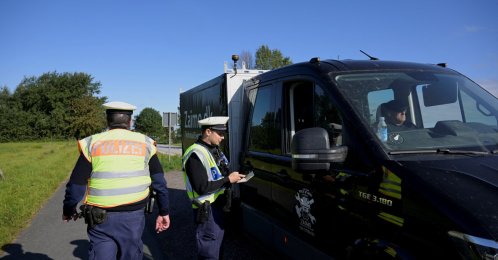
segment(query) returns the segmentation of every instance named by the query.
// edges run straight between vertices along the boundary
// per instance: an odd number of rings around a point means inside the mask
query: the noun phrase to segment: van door
[[[281,131],[280,127],[281,117],[281,108],[276,105],[281,103],[281,87],[273,84],[268,84],[258,87],[253,87],[248,90],[249,101],[251,105],[247,133],[248,131],[248,147],[242,167],[244,171],[252,170],[256,176],[249,181],[241,186],[241,194],[242,198],[245,202],[256,206],[259,208],[263,207],[271,209],[271,183],[275,181],[276,176],[273,173],[274,165],[276,160],[275,157],[281,153]]]
[[[284,113],[282,124],[283,134],[282,153],[275,162],[273,171],[276,177],[272,187],[272,199],[277,215],[291,226],[314,237],[316,230],[316,220],[315,203],[319,203],[314,194],[316,190],[313,186],[316,181],[316,173],[302,172],[297,172],[292,169],[291,149],[290,144],[295,133],[303,129],[314,127],[320,127],[326,129],[329,135],[329,142],[331,146],[338,146],[342,144],[342,120],[339,112],[333,104],[319,83],[311,79],[290,79],[282,83],[283,87],[283,91],[282,110]]]
[[[338,108],[329,88],[335,87],[312,78],[295,78],[283,82],[283,96],[282,100],[283,120],[282,126],[283,134],[282,154],[275,163],[272,169],[276,177],[272,187],[272,201],[277,214],[295,229],[307,234],[317,242],[318,246],[326,250],[330,250],[330,244],[348,243],[344,236],[339,235],[338,231],[349,235],[355,230],[365,232],[369,223],[378,211],[378,206],[363,198],[379,188],[380,178],[375,169],[369,149],[358,134],[363,131],[358,129],[356,124],[345,121],[346,113]],[[292,169],[292,163],[291,144],[293,136],[299,131],[310,127],[319,127],[327,130],[330,148],[346,145],[348,149],[347,160],[343,163],[333,163],[329,171],[313,172],[297,172]],[[362,98],[367,99],[367,92]]]

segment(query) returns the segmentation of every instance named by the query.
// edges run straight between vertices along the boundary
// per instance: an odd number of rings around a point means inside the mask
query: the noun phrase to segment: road
[[[88,259],[88,250],[89,244],[85,230],[86,226],[81,218],[75,222],[63,223],[61,219],[62,211],[62,203],[64,196],[65,184],[64,182],[31,221],[31,222],[13,242],[2,246],[3,254],[0,250],[0,260],[37,259],[53,259],[57,260],[80,259],[84,260]],[[157,235],[154,231],[154,226],[157,210],[152,214],[147,216],[146,226],[142,239],[144,243],[144,259],[195,259],[195,235],[190,204],[186,194],[183,179],[183,173],[178,171],[165,172],[170,198],[170,206],[171,228],[164,232]],[[257,259],[274,259],[271,253],[259,244],[249,239],[245,235],[227,230],[223,250],[223,259],[238,259],[242,260]]]
[[[170,145],[162,144],[158,144],[157,147],[159,152],[165,154],[177,155],[181,155],[182,152],[181,147],[181,146]]]
[[[170,211],[171,225],[170,229],[165,232],[158,235],[159,241],[164,259],[197,259],[195,253],[195,232],[191,207],[190,202],[186,194],[183,173],[180,171],[170,171],[165,174],[169,190],[170,202]],[[222,259],[229,259],[250,260],[255,259],[262,260],[269,259],[275,259],[274,255],[256,241],[249,238],[240,232],[235,232],[231,229],[226,229],[222,252]],[[160,153],[176,155],[181,155],[181,147],[177,146],[171,146],[159,144],[157,146]]]
[[[172,171],[165,174],[169,190],[171,209],[171,228],[167,231],[158,235],[162,252],[166,259],[196,259],[194,248],[195,248],[195,231],[192,218],[192,212],[189,200],[186,194],[182,171]],[[250,239],[245,235],[239,232],[234,232],[227,228],[225,235],[223,250],[223,259],[237,259],[241,260],[260,259],[274,259],[277,258],[257,242]]]
[[[89,244],[86,232],[86,226],[83,219],[66,223],[62,222],[62,202],[64,198],[65,188],[65,183],[62,183],[53,195],[37,213],[31,221],[12,243],[1,245],[4,252],[0,251],[0,259],[5,260],[45,260],[56,259],[54,260],[88,259],[88,252]],[[154,231],[155,215],[148,215],[146,218],[146,224],[142,239],[144,243],[144,255],[143,259],[165,259],[160,249],[160,243]]]
[[[0,251],[0,259],[4,260],[19,259],[80,259],[84,260],[88,259],[88,252],[89,244],[86,233],[86,226],[81,218],[75,222],[63,223],[61,219],[62,211],[62,202],[64,197],[65,183],[62,183],[54,194],[33,218],[30,223],[13,242],[2,246],[4,252]],[[195,231],[190,203],[185,191],[182,171],[171,171],[165,173],[170,197],[170,209],[171,227],[166,231],[156,235],[154,231],[155,219],[157,215],[157,210],[152,214],[147,216],[146,226],[142,239],[144,243],[144,259],[196,259],[195,252]],[[235,232],[227,228],[225,235],[223,250],[223,259],[238,259],[242,260],[257,259],[274,259],[275,257],[266,249],[240,232]],[[159,152],[167,154],[181,155],[181,148],[177,146],[158,145]]]

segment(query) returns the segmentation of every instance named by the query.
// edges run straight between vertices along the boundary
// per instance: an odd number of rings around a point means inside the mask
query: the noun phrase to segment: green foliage
[[[100,92],[100,82],[94,82],[90,75],[83,73],[64,73],[48,72],[39,77],[25,78],[11,95],[5,87],[0,90],[0,142],[23,140],[31,140],[43,138],[56,138],[61,139],[78,138],[101,131],[105,126],[104,110],[101,105],[106,101],[106,97],[96,97]]]
[[[152,108],[144,108],[135,118],[135,130],[144,134],[154,139],[158,142],[161,142],[165,137],[164,128],[162,125],[162,118],[159,112]]]
[[[181,170],[182,166],[182,161],[181,156],[177,155],[167,155],[159,153],[158,154],[158,158],[163,168],[164,172],[166,172],[174,170]]]
[[[102,108],[103,101],[95,98],[91,96],[83,96],[79,98],[74,100],[73,102],[70,119],[69,134],[74,137],[78,139],[82,138],[103,130],[107,123],[104,114],[105,113],[103,107]]]
[[[262,45],[256,52],[255,57],[256,55],[255,63],[256,65],[256,69],[270,70],[292,64],[292,60],[288,57],[284,57],[280,50],[276,49],[272,50],[266,45]]]
[[[168,127],[164,127],[163,130],[163,134],[162,138],[160,138],[158,142],[163,143],[169,143],[169,141],[171,141],[171,144],[176,143],[178,143],[178,140],[180,140],[178,136],[178,132],[180,131],[175,131],[173,128],[175,127],[170,127],[170,129],[166,128]],[[171,140],[168,139],[171,131]]]

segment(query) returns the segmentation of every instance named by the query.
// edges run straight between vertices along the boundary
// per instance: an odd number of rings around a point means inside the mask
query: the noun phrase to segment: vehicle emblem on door
[[[310,235],[314,236],[314,226],[316,219],[311,213],[311,207],[314,202],[311,192],[307,189],[301,189],[294,195],[297,201],[297,205],[295,207],[296,212],[299,219],[299,228]]]

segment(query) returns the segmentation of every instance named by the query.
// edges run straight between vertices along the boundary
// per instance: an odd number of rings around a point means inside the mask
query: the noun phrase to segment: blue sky
[[[166,1],[92,0],[78,1],[56,0],[0,0],[0,87],[7,86],[12,92],[24,77],[39,76],[47,72],[85,72],[101,83],[101,95],[108,97],[109,101],[123,101],[137,105],[139,111],[149,106],[161,112],[177,112],[180,89],[187,90],[223,73],[223,62],[231,62],[231,55],[247,51],[254,54],[259,46],[266,44],[272,49],[278,49],[295,62],[307,61],[312,57],[350,59],[366,59],[359,49],[383,60],[398,60],[431,63],[443,62],[477,82],[498,97],[498,0],[437,0],[400,1],[390,0],[366,1],[349,0],[267,1],[206,1],[174,0]]]

